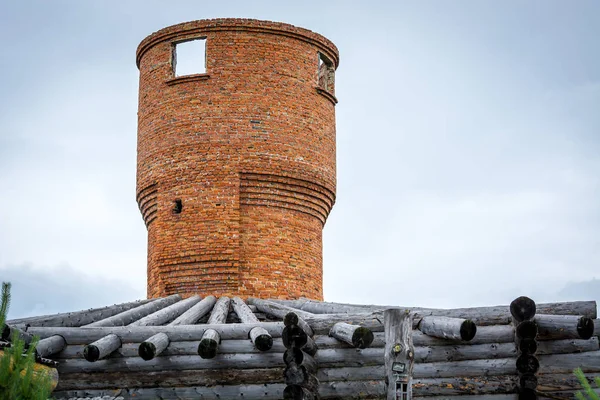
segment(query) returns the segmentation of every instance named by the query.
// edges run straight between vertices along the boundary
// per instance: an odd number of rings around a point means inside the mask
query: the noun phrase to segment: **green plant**
[[[48,399],[52,390],[52,380],[45,370],[36,368],[35,349],[38,339],[36,338],[27,346],[24,340],[17,338],[12,338],[10,347],[4,348],[0,357],[0,400],[12,400],[16,399],[31,400],[44,400]],[[4,328],[8,309],[10,302],[10,283],[2,283],[2,290],[0,306],[0,329]]]
[[[591,386],[588,380],[585,376],[581,368],[574,369],[575,376],[577,377],[585,393],[585,394],[579,391],[575,395],[578,400],[600,400],[600,396]],[[600,389],[600,377],[595,377],[595,383]]]

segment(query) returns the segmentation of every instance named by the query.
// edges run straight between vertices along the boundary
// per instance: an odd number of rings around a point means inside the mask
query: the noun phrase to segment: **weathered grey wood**
[[[186,311],[169,324],[170,326],[195,324],[197,321],[210,312],[213,308],[216,302],[216,297],[211,295],[203,299],[192,307]]]
[[[478,395],[470,395],[448,396],[434,396],[428,397],[430,396],[424,397],[419,396],[414,398],[421,398],[431,400],[466,400],[470,399],[485,400],[518,400],[518,394],[492,394],[482,395],[476,394]]]
[[[172,321],[201,300],[200,296],[196,295],[183,300],[182,300],[170,305],[131,323],[132,326],[153,326],[162,325]]]
[[[277,303],[273,301],[264,300],[255,298],[249,298],[248,301],[249,304],[254,306],[260,311],[278,318],[285,319],[286,315],[291,312],[295,313],[300,319],[313,316],[315,314],[304,311],[283,305]],[[294,325],[299,325],[305,328],[301,323],[295,322]],[[309,336],[313,336],[310,333]]]
[[[324,334],[328,334],[333,325],[338,322],[343,322],[355,325],[360,325],[370,329],[373,332],[383,332],[383,313],[370,313],[364,314],[320,314],[303,320],[309,324],[315,335]]]
[[[539,314],[535,316],[535,321],[538,326],[538,331],[539,339],[543,340],[552,339],[588,339],[592,337],[594,333],[594,321],[590,318],[580,316],[558,315]]]
[[[16,340],[17,338],[25,342],[26,345],[28,345],[32,342],[34,338],[34,334],[30,332],[26,332],[19,328],[15,326],[5,324],[2,329],[1,335],[1,339],[7,341],[12,342]]]
[[[201,340],[203,333],[208,329],[214,329],[218,332],[222,339],[247,339],[251,329],[257,326],[263,327],[270,333],[272,337],[281,337],[281,332],[283,329],[283,322],[261,322],[257,324],[214,324],[192,325],[166,326],[144,326],[128,327],[130,326],[87,328],[65,328],[43,327],[33,327],[29,328],[29,332],[33,335],[38,335],[41,339],[58,334],[63,336],[69,345],[74,344],[85,344],[103,337],[111,333],[117,334],[124,343],[141,343],[149,337],[157,333],[162,332],[166,333],[172,341]]]
[[[283,394],[283,399],[288,400],[288,399],[293,400],[314,400],[317,398],[309,389],[296,385],[290,385],[285,387]]]
[[[538,383],[537,390],[542,393],[547,392],[555,392],[573,390],[581,390],[581,385],[576,376],[572,373],[567,373],[563,374],[538,374]],[[593,388],[595,378],[600,377],[600,374],[596,373],[587,373],[586,376]]]
[[[523,353],[532,354],[536,353],[538,347],[538,343],[536,339],[532,338],[526,338],[522,339],[516,338],[516,340],[517,346],[519,351]]]
[[[579,353],[600,350],[599,341],[597,337],[593,337],[587,340],[581,339],[551,340],[538,342],[537,349],[537,355],[558,354]]]
[[[208,399],[213,400],[236,399],[252,399],[279,400],[283,398],[284,384],[271,384],[265,385],[250,384],[246,385],[220,385],[207,387],[203,386],[185,387],[177,387],[171,388],[167,387],[124,389],[117,391],[108,389],[88,390],[70,390],[52,393],[53,397],[61,399],[99,397],[108,396],[113,397],[117,395],[127,399],[145,400],[168,399]]]
[[[354,314],[363,312],[381,312],[385,309],[410,309],[415,315],[415,320],[431,315],[470,319],[478,325],[507,324],[513,321],[509,306],[474,307],[470,308],[444,309],[421,308],[415,307],[374,305],[361,305],[321,302],[304,299],[299,300],[271,300],[274,302],[317,314],[334,314],[343,313]],[[596,301],[576,301],[574,302],[544,303],[536,305],[537,313],[557,315],[579,315],[591,318],[597,318]]]
[[[303,330],[304,330],[309,337],[313,337],[314,333],[311,327],[302,319],[298,313],[294,312],[288,312],[283,319],[284,325],[289,327],[295,325],[299,326]]]
[[[309,373],[305,367],[299,366],[294,363],[289,364],[284,371],[285,384],[290,385],[297,385],[303,387],[307,389],[312,393],[317,393],[318,391],[319,382],[314,374]]]
[[[208,329],[203,335],[197,349],[198,354],[204,359],[210,359],[215,357],[218,351],[218,347],[221,340],[219,332],[215,329]],[[223,296],[216,302],[210,316],[208,323],[211,324],[225,324],[229,310],[231,301],[228,297]],[[256,323],[256,320],[251,322]]]
[[[514,393],[519,378],[515,375],[503,375],[499,376],[482,376],[454,378],[447,378],[413,379],[413,394],[415,397],[424,396],[450,396],[473,395],[505,394]]]
[[[247,369],[284,367],[283,353],[261,352],[259,353],[233,354],[218,354],[212,359],[204,359],[196,355],[188,356],[157,357],[148,361],[143,360],[139,357],[117,358],[110,357],[91,363],[81,359],[65,359],[57,367],[59,374],[66,374],[74,372],[101,372],[105,371],[122,372],[137,372],[170,370],[175,371],[197,369]]]
[[[282,332],[282,341],[285,347],[289,349],[292,348],[299,348],[311,355],[315,354],[317,350],[317,346],[313,339],[309,336],[304,329],[297,325],[292,325],[288,326],[285,326]]]
[[[145,299],[136,301],[123,303],[109,306],[78,311],[17,319],[6,321],[10,325],[24,325],[44,327],[77,327],[110,317],[119,313],[144,305],[154,299]]]
[[[232,385],[283,383],[284,377],[284,367],[276,368],[236,369],[198,369],[173,371],[169,370],[130,372],[125,373],[108,371],[93,373],[73,373],[61,374],[56,391],[113,388],[149,388],[162,387],[167,388],[203,386]]]
[[[373,333],[370,329],[363,327],[340,322],[338,322],[330,329],[329,336],[334,337],[334,338],[347,343],[355,347],[362,349],[369,347],[374,339]]]
[[[517,350],[514,343],[493,343],[491,344],[459,345],[447,346],[415,347],[415,363],[439,362],[471,360],[504,358],[517,357]]]
[[[198,345],[197,349],[197,353],[204,359],[211,359],[215,357],[218,351],[219,344],[221,340],[219,333],[213,329],[208,329],[204,334],[201,340]]]
[[[576,368],[581,367],[584,372],[591,372],[596,373],[600,372],[600,351],[592,351],[583,353],[563,354],[541,355],[538,357],[540,365],[539,374],[548,374],[567,373],[571,372]]]
[[[89,362],[94,362],[103,359],[109,355],[121,346],[121,341],[117,335],[113,334],[110,334],[86,346],[83,353],[85,359]]]
[[[594,319],[594,336],[600,337],[600,319]]]
[[[178,295],[173,295],[168,297],[154,300],[148,303],[112,316],[83,326],[88,328],[93,327],[112,327],[129,325],[129,324],[176,302],[182,298]]]
[[[138,353],[141,358],[145,360],[150,360],[163,352],[169,345],[170,341],[168,336],[164,333],[157,333],[140,344],[138,349]]]
[[[516,358],[505,358],[501,359],[490,359],[461,361],[414,364],[413,378],[448,378],[463,377],[492,376],[517,374],[516,363]]]
[[[418,326],[419,330],[427,335],[447,339],[470,341],[475,337],[477,329],[476,325],[470,320],[466,319],[438,316],[428,316],[422,318]]]
[[[536,312],[536,305],[534,301],[528,297],[524,296],[520,296],[511,302],[509,309],[514,323],[518,323],[525,320],[529,320],[535,316]]]
[[[256,347],[258,349],[262,351],[267,351],[272,347],[273,341],[271,336],[264,328],[256,327],[251,330],[249,335],[252,342]],[[259,322],[257,318],[240,297],[234,297],[231,302],[234,310],[240,319],[242,323],[254,323]]]
[[[539,363],[538,359],[534,355],[528,354],[521,354],[516,361],[516,367],[519,372],[523,374],[534,374],[538,371],[539,367]]]
[[[306,369],[309,374],[315,374],[317,370],[317,361],[313,357],[299,349],[287,349],[283,356],[284,362],[286,365],[295,364]]]
[[[529,373],[525,374],[521,374],[519,378],[519,386],[520,390],[525,389],[529,391],[534,391],[537,389],[538,381],[537,377],[532,373]]]
[[[59,352],[63,350],[66,346],[66,341],[61,335],[55,335],[48,338],[40,340],[37,344],[35,351],[37,357],[47,357]]]
[[[412,325],[413,327],[412,314],[407,310],[389,309],[384,312],[385,340],[386,344],[384,350],[384,362],[386,373],[387,382],[386,389],[386,396],[388,400],[397,400],[395,382],[400,381],[407,384],[409,388],[409,398],[411,398],[412,379],[414,364],[414,348],[412,340]],[[402,373],[401,378],[396,378],[393,366],[399,364],[404,366]]]

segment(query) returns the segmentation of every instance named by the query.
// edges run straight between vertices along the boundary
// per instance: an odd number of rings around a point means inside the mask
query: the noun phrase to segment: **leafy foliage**
[[[45,370],[34,370],[36,364],[35,357],[35,348],[38,341],[36,337],[27,347],[25,342],[21,338],[16,338],[12,340],[10,347],[4,348],[3,352],[0,356],[0,400],[12,400],[16,399],[31,400],[44,400],[48,399],[52,390],[52,384],[51,377],[47,374]],[[4,328],[8,309],[10,302],[10,283],[2,283],[2,296],[0,306],[0,328]]]
[[[600,400],[600,396],[591,386],[588,380],[585,376],[580,367],[574,370],[574,375],[578,378],[585,393],[579,392],[576,393],[576,398],[579,400]],[[595,383],[598,388],[600,388],[600,377],[595,377]]]

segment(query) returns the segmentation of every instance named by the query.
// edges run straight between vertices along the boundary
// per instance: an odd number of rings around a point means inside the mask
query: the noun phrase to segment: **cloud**
[[[11,296],[11,303],[8,315],[9,319],[71,311],[75,311],[98,307],[145,298],[145,294],[124,280],[115,280],[87,275],[67,265],[61,265],[50,267],[34,266],[30,264],[12,265],[0,269],[0,280],[12,283]]]

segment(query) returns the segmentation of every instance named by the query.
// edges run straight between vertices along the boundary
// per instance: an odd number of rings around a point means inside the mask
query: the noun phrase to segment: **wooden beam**
[[[222,339],[247,339],[251,329],[257,326],[263,327],[270,333],[272,337],[281,337],[283,326],[283,322],[261,322],[257,324],[210,324],[194,325],[133,327],[125,326],[109,327],[87,328],[68,328],[34,327],[29,328],[29,332],[33,335],[38,335],[41,339],[58,334],[63,336],[69,345],[74,344],[86,344],[90,342],[101,338],[111,333],[113,333],[120,337],[123,343],[140,343],[156,333],[163,332],[167,334],[172,341],[195,340],[201,340],[202,336],[206,330],[213,329],[217,331]]]
[[[387,381],[386,390],[386,398],[389,400],[397,400],[396,389],[397,384],[406,385],[408,392],[408,398],[411,398],[412,382],[414,358],[414,348],[412,340],[412,335],[413,317],[409,310],[389,309],[384,312],[385,340],[384,361]]]
[[[84,352],[84,357],[87,361],[92,362],[102,359],[106,357],[116,350],[121,346],[121,341],[117,335],[113,334],[110,334],[102,338],[85,347]]]
[[[196,295],[170,305],[131,323],[130,326],[154,326],[166,324],[168,322],[172,321],[201,300],[200,296]]]
[[[279,318],[283,319],[289,312],[295,313],[298,317],[303,318],[314,316],[314,314],[291,307],[285,305],[279,304],[273,301],[265,300],[254,298],[249,298],[247,303],[254,306],[260,311],[273,316]]]
[[[418,326],[419,330],[427,335],[447,339],[469,341],[475,337],[477,329],[476,325],[471,320],[458,318],[438,316],[430,316],[422,318]]]
[[[210,312],[213,308],[216,301],[216,297],[211,295],[203,299],[188,310],[175,319],[175,320],[168,324],[169,326],[182,325],[189,325],[194,324],[201,318]]]
[[[307,334],[305,330],[298,325],[291,325],[289,326],[285,326],[282,332],[282,341],[284,345],[287,349],[296,348],[302,349],[302,350],[311,355],[314,355],[317,351],[318,347],[312,338]]]
[[[67,345],[65,339],[59,335],[55,335],[48,338],[40,340],[37,345],[35,351],[37,357],[47,357],[52,355],[58,353],[64,349]]]
[[[260,327],[256,327],[251,330],[249,335],[252,342],[258,350],[265,351],[271,349],[273,343],[273,339],[269,333],[263,328]],[[243,323],[255,323],[259,322],[257,318],[241,298],[235,296],[232,300],[232,305],[235,312]]]
[[[346,324],[348,323],[339,322],[334,325],[329,332],[329,336],[333,337],[339,340],[349,344],[357,348],[363,349],[370,346],[374,339],[373,333],[370,329],[356,325]]]
[[[79,311],[32,317],[9,320],[6,324],[13,325],[25,325],[43,327],[79,327],[103,319],[110,317],[123,312],[140,306],[149,303],[153,299],[145,299],[136,301],[123,303],[110,306]]]
[[[198,353],[202,358],[207,359],[214,358],[217,353],[219,344],[221,341],[220,333],[215,329],[210,328],[203,334],[197,349]],[[222,296],[215,304],[209,319],[208,324],[215,325],[221,325],[225,324],[229,310],[231,300],[227,296]]]
[[[141,358],[145,360],[150,360],[160,354],[169,346],[170,340],[167,334],[163,333],[157,333],[140,344],[138,348],[138,353]]]
[[[509,309],[513,319],[513,322],[518,323],[525,320],[529,320],[535,316],[536,312],[536,306],[535,302],[531,299],[525,296],[521,296],[511,302]]]
[[[131,323],[174,303],[182,298],[178,295],[173,295],[168,297],[154,300],[143,305],[128,310],[104,319],[87,324],[82,326],[87,328],[94,327],[106,327],[123,326],[131,324]]]
[[[559,315],[537,314],[534,319],[538,326],[539,336],[540,340],[555,339],[590,339],[594,333],[594,320],[590,318],[579,316]]]

